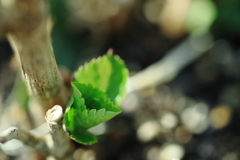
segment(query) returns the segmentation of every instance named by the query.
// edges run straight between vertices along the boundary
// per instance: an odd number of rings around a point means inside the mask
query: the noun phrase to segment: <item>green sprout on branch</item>
[[[75,73],[75,80],[71,83],[73,92],[64,115],[63,122],[67,131],[71,134],[71,138],[77,142],[89,145],[97,142],[97,137],[87,131],[89,129],[99,124],[107,121],[119,114],[123,111],[118,107],[124,98],[126,94],[126,86],[128,75],[128,71],[123,61],[118,55],[107,54],[102,57],[93,60],[78,69]]]

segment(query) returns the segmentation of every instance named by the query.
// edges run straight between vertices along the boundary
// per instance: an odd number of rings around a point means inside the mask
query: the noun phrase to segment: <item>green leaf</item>
[[[96,88],[93,88],[92,84],[85,85],[87,84],[82,84],[77,82],[73,82],[72,84],[73,90],[73,94],[69,102],[66,110],[65,113],[63,122],[65,125],[66,130],[70,132],[71,134],[72,139],[80,143],[87,144],[91,144],[95,142],[96,142],[96,138],[91,134],[87,132],[88,129],[101,123],[107,121],[115,116],[120,113],[121,113],[121,109],[114,106],[110,99],[106,97],[105,93]]]
[[[86,131],[86,130],[77,129],[73,132],[72,133],[71,138],[77,142],[80,143],[87,145],[89,145],[93,144],[97,142],[97,137],[94,135]]]
[[[122,101],[125,96],[126,92],[126,86],[128,75],[128,71],[124,63],[119,56],[115,55],[107,54],[102,57],[95,59],[81,67],[75,73],[75,77],[77,82],[79,82],[83,84],[90,84],[95,88],[97,88],[105,93],[109,99],[113,102],[115,106],[118,106]]]
[[[73,102],[76,107],[76,109],[78,109],[80,111],[86,109],[85,102],[84,98],[82,98],[82,95],[79,89],[72,83],[73,92],[72,97],[73,95]]]

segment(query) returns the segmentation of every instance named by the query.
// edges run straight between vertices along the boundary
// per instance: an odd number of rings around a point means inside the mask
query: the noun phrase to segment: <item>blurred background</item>
[[[95,127],[91,131],[99,136],[99,143],[89,146],[74,144],[78,147],[73,156],[73,160],[207,160],[240,160],[240,32],[240,0],[234,0],[50,0],[50,14],[48,26],[51,31],[52,42],[57,62],[66,83],[70,76],[81,65],[95,57],[105,54],[109,48],[114,49],[114,53],[119,55],[125,61],[131,76],[129,86],[129,92],[121,107],[124,112],[108,122]],[[21,96],[26,90],[17,73],[20,68],[6,39],[2,36],[0,42],[0,105],[0,131],[14,125],[30,131],[32,122],[28,117],[29,109],[25,106],[29,96]],[[19,142],[15,142],[14,145],[1,145],[0,154],[0,160],[29,160],[41,159],[40,155],[36,154],[31,148],[25,147]],[[149,74],[143,72],[144,68]],[[139,85],[133,86],[137,81]],[[142,73],[141,79],[137,78]],[[11,98],[15,98],[14,103]],[[147,77],[146,81],[143,77]]]

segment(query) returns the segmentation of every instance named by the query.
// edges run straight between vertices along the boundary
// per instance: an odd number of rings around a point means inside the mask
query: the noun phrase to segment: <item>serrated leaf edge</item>
[[[72,133],[70,136],[71,139],[81,144],[86,145],[91,145],[97,142],[98,141],[96,136],[94,135],[92,135],[96,137],[96,141],[90,141],[89,143],[85,143],[78,140],[72,136]],[[87,131],[86,130],[86,132],[87,132]]]
[[[84,65],[79,66],[79,68],[74,73],[74,78],[75,78],[74,82],[78,82],[77,76],[79,72],[81,72],[87,68],[87,67],[92,65],[96,65],[96,63],[99,63],[103,58],[107,58],[111,56],[117,60],[121,65],[126,66],[125,62],[117,55],[107,54],[106,55],[98,57],[99,58],[94,58],[89,62],[84,63]],[[115,106],[117,106],[122,102],[120,101],[124,100],[119,97],[124,97],[125,93],[126,95],[127,90],[127,86],[125,84],[125,87],[121,87],[121,91],[119,93],[116,97],[114,101],[112,101]],[[127,75],[129,75],[128,69],[124,67],[122,72]],[[128,78],[127,77],[123,83],[127,83]],[[106,92],[102,90],[98,88],[100,90],[104,92]]]

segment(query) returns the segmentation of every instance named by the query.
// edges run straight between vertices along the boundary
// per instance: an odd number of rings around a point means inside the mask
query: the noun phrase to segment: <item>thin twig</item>
[[[198,36],[193,34],[190,36],[175,48],[169,52],[166,56],[157,62],[151,65],[145,69],[139,72],[130,78],[128,82],[128,93],[135,90],[139,90],[150,86],[155,86],[164,83],[168,82],[175,78],[180,71],[186,66],[192,62],[205,53],[206,50],[210,49],[213,44],[213,41],[211,36],[209,33],[201,36]]]
[[[50,150],[52,156],[58,159],[65,159],[68,157],[69,157],[73,150],[70,139],[66,132],[63,130],[62,125],[63,110],[61,106],[57,105],[56,104],[53,108],[47,111],[46,116],[45,118],[48,124],[50,129],[50,133],[52,138],[52,143],[48,143],[48,146]]]
[[[48,134],[43,137],[38,137],[33,134],[29,132],[26,132],[21,130],[16,127],[11,127],[6,130],[1,134],[0,135],[0,143],[5,143],[13,139],[17,139],[21,141],[26,145],[33,147],[33,148],[47,156],[51,155],[53,157],[58,160],[67,160],[72,154],[74,149],[71,143],[71,140],[65,131],[63,130],[62,125],[63,110],[61,106],[57,105],[51,109],[47,111],[45,118],[50,129],[50,134]]]
[[[19,129],[16,127],[11,127],[6,130],[0,135],[0,143],[5,143],[13,139],[17,139],[21,141],[25,144],[32,147],[38,151],[41,152],[46,155],[49,155],[49,152],[46,144],[44,139],[39,137],[37,137],[33,135],[28,132],[23,131]]]

